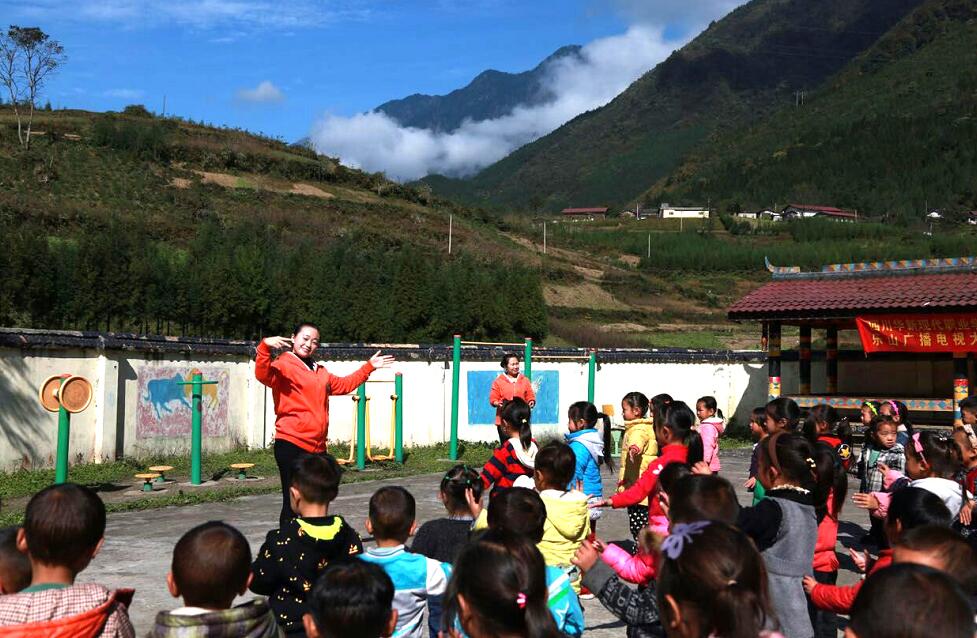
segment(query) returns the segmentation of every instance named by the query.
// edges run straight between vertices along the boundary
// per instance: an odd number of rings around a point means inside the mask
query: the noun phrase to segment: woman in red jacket
[[[392,365],[393,356],[381,356],[379,351],[357,371],[345,377],[334,376],[312,358],[319,344],[319,330],[314,324],[304,322],[297,325],[291,337],[267,337],[256,348],[255,376],[258,381],[272,389],[276,417],[274,455],[280,473],[283,496],[283,505],[280,520],[282,527],[294,516],[289,499],[293,463],[303,454],[325,454],[327,446],[328,418],[328,399],[330,395],[348,394],[365,382],[374,370]],[[271,349],[286,350],[272,362]]]
[[[496,417],[495,424],[499,431],[500,443],[504,444],[508,439],[503,433],[501,427],[501,418],[502,410],[506,404],[516,398],[520,398],[527,403],[530,409],[534,408],[536,403],[535,393],[530,380],[519,372],[520,359],[516,354],[508,353],[503,356],[500,364],[504,372],[495,379],[490,390],[489,401],[492,406],[496,408]]]

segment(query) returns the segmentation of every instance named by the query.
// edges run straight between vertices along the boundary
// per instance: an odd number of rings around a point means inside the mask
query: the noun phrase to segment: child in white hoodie
[[[715,474],[721,470],[721,465],[719,457],[719,440],[725,429],[725,423],[722,412],[718,409],[716,399],[712,396],[703,396],[696,402],[696,414],[699,420],[698,431],[703,443],[703,462],[707,463],[711,471]]]

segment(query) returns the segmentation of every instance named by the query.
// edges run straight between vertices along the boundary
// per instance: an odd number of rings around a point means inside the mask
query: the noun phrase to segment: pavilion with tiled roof
[[[771,398],[781,396],[781,334],[783,326],[799,326],[797,393],[789,393],[803,408],[824,402],[841,409],[858,409],[864,400],[901,399],[913,412],[951,413],[959,420],[958,401],[969,393],[970,358],[977,349],[977,257],[827,265],[814,272],[803,272],[799,267],[777,267],[767,263],[773,280],[742,298],[728,309],[729,320],[761,322],[768,356],[768,393]],[[857,358],[872,362],[872,367],[848,376],[851,387],[838,388],[838,331],[857,329],[865,355]],[[812,330],[825,330],[825,377],[821,392],[811,392]],[[865,375],[878,376],[890,390],[884,394],[867,391]],[[895,379],[891,362],[903,362],[902,386],[898,392],[890,391]],[[928,376],[917,370],[921,361],[928,362]]]

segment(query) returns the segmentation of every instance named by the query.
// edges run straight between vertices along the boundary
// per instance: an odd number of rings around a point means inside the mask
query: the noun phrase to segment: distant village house
[[[668,204],[664,203],[659,206],[659,217],[663,219],[708,219],[710,216],[710,209],[701,207],[683,207],[671,206]]]
[[[781,212],[770,209],[761,209],[763,210],[738,212],[734,216],[740,219],[758,220],[767,221],[782,221],[782,216]]]
[[[827,206],[820,206],[796,204],[790,204],[782,210],[782,215],[784,220],[815,218],[823,218],[838,221],[852,222],[857,221],[858,216],[857,211],[853,211]]]
[[[592,221],[605,219],[608,211],[608,207],[592,207],[590,208],[565,208],[562,212],[564,219],[572,221]]]

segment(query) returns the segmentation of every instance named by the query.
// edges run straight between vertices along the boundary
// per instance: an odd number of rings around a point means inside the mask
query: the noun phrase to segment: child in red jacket
[[[483,467],[481,477],[484,489],[492,488],[491,497],[501,489],[512,487],[520,477],[525,477],[526,484],[521,486],[533,488],[534,484],[532,480],[534,473],[535,459],[538,449],[532,437],[529,405],[521,399],[517,398],[506,404],[502,412],[500,429],[507,439],[496,451]]]

